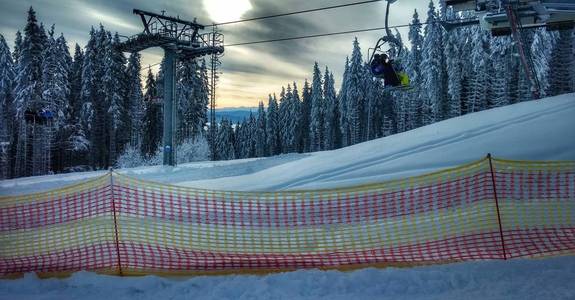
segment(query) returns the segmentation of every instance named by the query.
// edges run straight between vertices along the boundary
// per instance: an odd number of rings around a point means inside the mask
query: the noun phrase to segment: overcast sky
[[[109,30],[118,32],[123,35],[132,35],[142,31],[140,18],[132,14],[133,8],[157,12],[165,10],[166,14],[192,20],[195,16],[199,23],[205,24],[253,17],[355,2],[360,0],[137,0],[9,0],[0,0],[0,33],[5,36],[12,48],[16,30],[22,30],[25,25],[27,9],[33,5],[39,20],[47,27],[55,23],[57,33],[63,32],[73,50],[74,43],[85,46],[90,28],[101,23]],[[280,92],[281,87],[296,81],[300,92],[305,78],[310,79],[314,61],[319,62],[322,72],[326,65],[334,72],[338,88],[341,82],[345,57],[351,53],[353,39],[357,35],[365,57],[368,48],[373,46],[383,31],[379,31],[246,46],[227,47],[222,62],[222,73],[217,93],[219,107],[257,106],[258,101],[263,100],[267,105],[267,94]],[[384,26],[385,1],[363,5],[231,25],[220,26],[221,31],[225,34],[225,44],[361,29]],[[415,8],[419,11],[422,22],[426,19],[428,0],[398,0],[392,7],[390,25],[406,24],[410,22]],[[162,49],[149,49],[142,52],[144,66],[160,62],[163,54]],[[406,29],[402,33],[406,42]]]

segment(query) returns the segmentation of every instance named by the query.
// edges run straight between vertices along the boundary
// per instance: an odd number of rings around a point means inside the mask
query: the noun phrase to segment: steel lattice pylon
[[[195,21],[187,21],[182,19],[134,9],[133,13],[139,15],[143,23],[144,31],[136,35],[130,37],[119,45],[119,50],[127,52],[138,52],[151,47],[162,47],[165,53],[163,69],[164,73],[164,105],[163,114],[164,118],[163,141],[164,165],[176,165],[176,155],[175,130],[177,114],[175,101],[176,89],[176,68],[178,60],[191,60],[202,56],[211,55],[213,61],[224,53],[223,40],[223,35],[213,28],[212,32],[200,34],[199,31],[206,28]],[[210,83],[211,107],[215,105],[215,78]],[[212,61],[212,77],[217,73],[218,62],[215,66]]]
[[[210,80],[209,84],[210,88],[210,113],[209,140],[210,144],[211,160],[216,160],[216,137],[217,129],[215,113],[216,105],[216,88],[219,77],[219,73],[218,69],[221,64],[220,57],[223,56],[223,53],[212,53],[210,60]],[[211,39],[212,45],[223,44],[223,35],[217,31],[215,24],[211,34]]]

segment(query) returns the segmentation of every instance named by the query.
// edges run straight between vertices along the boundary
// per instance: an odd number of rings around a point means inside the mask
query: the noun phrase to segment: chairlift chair
[[[51,111],[47,109],[43,109],[36,111],[32,111],[34,110],[27,109],[24,113],[24,119],[28,124],[39,125],[49,125],[50,123],[54,118],[54,113]]]
[[[387,4],[385,20],[385,26],[386,34],[379,39],[374,47],[368,50],[369,64],[373,76],[377,78],[384,79],[385,83],[385,88],[390,89],[399,89],[409,87],[409,81],[406,74],[402,70],[401,65],[397,59],[401,55],[403,48],[403,44],[400,38],[393,35],[389,27],[389,21],[390,5],[398,0],[387,0]],[[383,47],[387,45],[387,51]],[[386,79],[386,74],[388,78]]]
[[[575,24],[575,1],[571,0],[445,0],[446,6],[452,7],[455,12],[473,11],[476,14],[474,20],[445,20],[443,23],[447,30],[450,30],[457,27],[479,24],[483,28],[492,32],[493,35],[511,35],[513,24],[510,22],[508,13],[506,8],[511,6],[516,16],[517,23],[521,24],[521,28],[545,27],[549,30],[556,30],[573,28]]]

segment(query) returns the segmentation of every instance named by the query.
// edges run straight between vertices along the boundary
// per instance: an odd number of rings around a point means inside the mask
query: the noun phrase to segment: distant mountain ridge
[[[234,123],[240,122],[244,119],[249,117],[250,113],[256,114],[258,107],[238,107],[236,108],[226,108],[216,109],[216,119],[218,123],[224,118],[233,122]]]

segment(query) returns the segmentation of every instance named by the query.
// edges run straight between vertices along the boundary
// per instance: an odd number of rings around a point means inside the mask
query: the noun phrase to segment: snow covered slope
[[[140,178],[184,186],[230,190],[273,190],[306,189],[337,187],[376,182],[388,179],[411,176],[457,165],[482,158],[489,152],[498,157],[513,159],[540,160],[575,160],[575,94],[568,94],[542,100],[527,102],[467,115],[437,123],[404,133],[336,150],[305,154],[293,154],[269,158],[241,160],[222,162],[205,162],[182,165],[175,168],[159,166],[121,170],[121,173]],[[103,174],[103,172],[89,172],[87,173],[25,178],[0,182],[0,194],[17,194],[48,189],[65,185]]]

